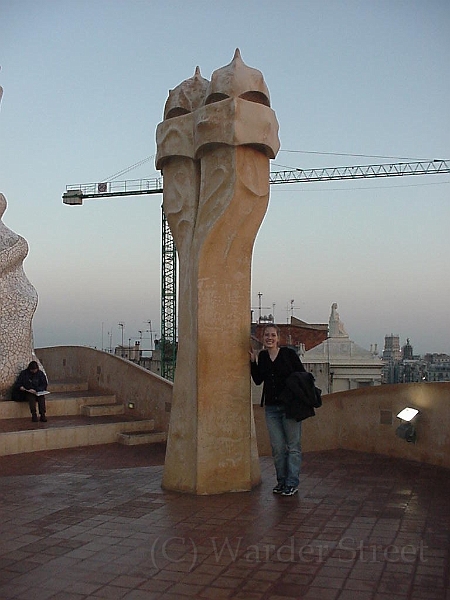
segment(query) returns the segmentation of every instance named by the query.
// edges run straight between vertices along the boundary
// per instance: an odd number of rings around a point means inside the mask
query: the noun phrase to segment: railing
[[[86,198],[116,196],[124,195],[162,193],[163,189],[162,176],[161,178],[129,180],[121,181],[100,182],[83,184],[72,184],[67,186],[65,196],[71,196],[76,193]]]

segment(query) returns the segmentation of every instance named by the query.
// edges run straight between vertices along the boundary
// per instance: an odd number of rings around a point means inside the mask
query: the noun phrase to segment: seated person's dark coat
[[[27,401],[26,390],[33,389],[37,392],[46,390],[48,383],[45,375],[40,369],[35,373],[31,373],[28,369],[24,369],[19,375],[12,389],[12,400],[20,402]],[[19,387],[24,387],[26,391],[21,391]]]

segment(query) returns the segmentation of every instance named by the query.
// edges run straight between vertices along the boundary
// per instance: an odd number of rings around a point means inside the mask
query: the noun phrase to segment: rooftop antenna
[[[262,314],[262,309],[269,310],[270,310],[270,307],[263,307],[262,304],[262,299],[263,293],[259,292],[258,293],[258,311],[259,315],[258,319],[258,323],[260,323],[264,321]],[[253,316],[253,310],[256,308],[252,306],[251,313]],[[253,322],[253,318],[252,316],[252,320]]]
[[[153,333],[151,320],[148,320],[147,323],[149,326],[149,331],[148,329],[150,336],[150,350],[153,350]]]
[[[295,300],[293,299],[291,299],[289,303],[288,303],[286,307],[287,317],[287,321],[288,325],[291,319],[292,321],[292,317],[294,317],[294,311],[299,309],[297,308],[299,307],[295,307]]]

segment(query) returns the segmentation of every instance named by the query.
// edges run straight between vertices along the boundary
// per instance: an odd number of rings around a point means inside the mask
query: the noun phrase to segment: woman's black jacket
[[[314,408],[322,406],[321,395],[321,390],[316,389],[314,376],[308,372],[295,372],[290,375],[286,381],[286,386],[280,396],[286,408],[286,417],[301,421],[316,414]]]
[[[261,404],[272,405],[277,405],[284,404],[280,396],[286,386],[286,382],[289,376],[295,371],[305,372],[304,366],[295,351],[291,348],[281,346],[279,350],[277,357],[272,361],[267,350],[260,350],[258,357],[257,362],[251,362],[251,373],[253,381],[257,385],[264,384]]]

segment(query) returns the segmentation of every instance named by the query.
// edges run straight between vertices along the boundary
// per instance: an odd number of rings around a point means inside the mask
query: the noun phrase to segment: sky
[[[121,343],[123,322],[124,343],[141,339],[145,349],[160,332],[161,195],[86,200],[82,206],[64,206],[61,198],[67,184],[101,182],[148,158],[142,165],[117,179],[155,178],[155,134],[169,90],[193,75],[197,65],[208,80],[215,70],[228,64],[239,47],[244,63],[263,72],[280,127],[281,148],[270,170],[388,163],[432,159],[450,159],[450,3],[446,0],[229,0],[223,3],[197,0],[0,0],[0,85],[5,89],[0,109],[0,190],[9,202],[2,222],[29,242],[29,254],[23,263],[26,275],[40,295],[33,323],[35,346],[88,345],[103,348]],[[402,346],[409,337],[415,353],[450,352],[450,268],[450,174],[398,178],[273,185],[268,210],[255,242],[252,272],[252,307],[258,316],[260,293],[263,314],[273,313],[278,323],[286,323],[291,315],[310,323],[327,323],[334,301],[350,338],[367,349],[375,342],[382,351],[385,335],[398,334]],[[227,340],[233,344],[232,315]]]

